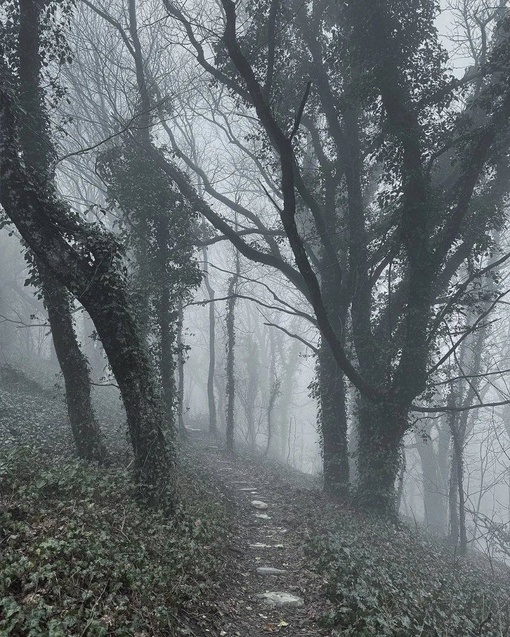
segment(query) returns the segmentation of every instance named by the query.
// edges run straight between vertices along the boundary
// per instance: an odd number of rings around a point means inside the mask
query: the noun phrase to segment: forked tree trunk
[[[0,137],[3,143],[0,158],[0,202],[6,213],[36,256],[70,291],[83,305],[93,320],[119,386],[126,411],[129,430],[134,452],[134,471],[138,492],[142,500],[151,505],[164,505],[171,509],[174,500],[170,497],[169,479],[172,466],[172,458],[163,434],[163,420],[161,406],[147,351],[129,304],[127,289],[119,263],[119,249],[114,239],[100,230],[85,224],[62,204],[49,184],[45,189],[41,181],[21,161],[19,143],[19,121],[16,116],[11,92],[5,89],[5,85],[14,84],[12,74],[0,56]],[[38,11],[42,3],[31,0],[23,0],[20,6],[23,21],[30,27],[25,34],[29,43],[22,43],[20,30],[20,48],[31,45],[27,59],[32,65],[26,64],[27,77],[20,78],[22,91],[31,90],[39,80],[39,74],[32,71],[40,68]],[[37,121],[44,121],[42,96],[32,94],[29,113],[33,113]]]

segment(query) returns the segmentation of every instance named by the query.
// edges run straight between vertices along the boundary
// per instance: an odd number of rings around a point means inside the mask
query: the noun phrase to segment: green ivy
[[[181,466],[179,482],[182,502],[173,520],[139,507],[132,497],[132,486],[127,472],[119,469],[99,470],[78,461],[61,461],[51,466],[49,458],[32,449],[24,448],[0,455],[0,635],[7,637],[66,636],[95,636],[172,635],[185,634],[187,629],[178,618],[179,609],[200,608],[204,591],[213,586],[211,576],[222,564],[221,539],[224,533],[225,513],[206,489],[205,483],[189,469]]]
[[[424,538],[405,529],[368,517],[356,516],[345,512],[330,529],[320,528],[310,535],[314,538],[308,545],[308,551],[325,577],[325,592],[333,604],[332,609],[324,619],[324,623],[334,630],[333,635],[364,637],[435,637],[439,636],[458,637],[482,636],[493,637],[510,634],[510,609],[506,581],[483,569],[483,560],[478,564],[469,559],[460,561],[439,544],[433,544]]]

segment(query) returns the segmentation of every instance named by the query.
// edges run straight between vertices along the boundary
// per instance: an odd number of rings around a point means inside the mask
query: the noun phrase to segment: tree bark
[[[42,291],[48,315],[55,353],[64,378],[68,415],[75,445],[78,456],[84,460],[103,462],[106,456],[106,451],[91,402],[90,372],[87,359],[81,350],[76,336],[71,309],[71,301],[65,288],[38,259],[33,259],[33,266]],[[44,97],[40,84],[42,62],[39,49],[41,14],[46,3],[39,0],[20,0],[19,61],[20,90],[18,96],[20,107],[20,140],[26,169],[31,170],[33,180],[43,189],[54,188],[54,176],[51,164],[52,147],[49,139],[48,124],[43,104]]]
[[[226,317],[227,346],[226,347],[226,397],[227,401],[226,410],[226,448],[229,453],[233,453],[234,449],[234,416],[235,394],[235,304],[236,300],[234,294],[238,278],[234,275],[231,279],[228,289],[227,312]]]
[[[44,300],[47,308],[55,352],[64,378],[68,415],[78,456],[84,460],[102,462],[106,459],[106,450],[92,406],[91,395],[90,374],[87,361],[79,346],[74,328],[70,305],[69,293],[43,266],[39,264],[39,273],[41,277]]]
[[[398,406],[389,405],[384,403],[378,404],[372,402],[364,396],[360,396],[358,406],[358,437],[357,468],[358,472],[357,499],[360,505],[379,514],[397,517],[395,485],[400,465],[400,453],[402,437],[407,423],[407,411]]]
[[[208,372],[207,389],[209,420],[209,433],[216,437],[217,433],[217,416],[216,403],[214,389],[214,380],[216,361],[215,336],[215,306],[214,302],[215,292],[211,285],[210,280],[208,266],[208,254],[207,247],[204,247],[202,251],[204,264],[204,282],[209,298],[209,361]]]
[[[349,464],[347,444],[347,425],[345,391],[343,375],[331,353],[329,346],[326,342],[322,341],[320,346],[318,358],[318,387],[320,406],[320,427],[322,443],[324,485],[324,491],[337,495],[347,492],[349,484]]]

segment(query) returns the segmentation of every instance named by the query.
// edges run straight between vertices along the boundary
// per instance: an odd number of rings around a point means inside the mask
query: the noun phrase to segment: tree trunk
[[[282,383],[281,396],[278,407],[278,417],[280,424],[279,454],[282,459],[286,458],[289,433],[290,411],[294,389],[295,377],[297,371],[301,346],[299,340],[294,340],[286,351],[283,343],[283,333],[278,340],[278,345],[282,367]]]
[[[237,277],[233,276],[229,284],[228,293],[226,321],[227,342],[226,351],[226,397],[227,401],[226,410],[226,447],[228,452],[233,453],[234,449],[234,415],[235,393],[235,304],[236,300],[234,296],[237,281]]]
[[[445,493],[446,491],[438,465],[438,459],[434,449],[434,445],[430,437],[432,427],[430,424],[427,429],[428,438],[424,439],[418,432],[415,436],[417,450],[420,457],[422,469],[422,479],[425,515],[425,523],[428,529],[433,533],[437,535],[444,536],[447,517]]]
[[[249,334],[243,344],[243,351],[245,352],[246,372],[246,385],[242,403],[245,415],[248,443],[250,448],[254,453],[256,450],[256,441],[257,433],[255,423],[256,399],[260,389],[259,369],[261,368],[258,349],[252,334]]]
[[[404,486],[406,470],[406,457],[405,450],[402,446],[401,451],[400,465],[398,473],[398,484],[396,492],[396,500],[395,509],[397,514],[399,513],[402,504],[404,491]]]
[[[55,280],[40,263],[38,269],[42,282],[42,290],[48,314],[55,352],[64,378],[68,415],[78,456],[84,460],[103,462],[106,457],[106,451],[99,427],[92,408],[89,370],[87,361],[79,346],[75,333],[71,311],[69,293],[59,282]]]
[[[458,471],[456,466],[457,456],[453,444],[453,436],[452,438],[452,453],[450,471],[449,494],[449,540],[452,546],[457,547],[459,540],[459,514],[457,502],[458,502]]]
[[[106,458],[106,451],[94,413],[91,400],[90,373],[87,359],[81,350],[75,332],[69,295],[64,287],[38,259],[34,259],[34,265],[48,313],[55,353],[64,378],[68,415],[78,456],[82,459],[101,462]],[[39,49],[40,39],[40,21],[44,3],[33,0],[20,0],[19,56],[19,75],[21,84],[19,94],[20,141],[25,165],[35,183],[43,189],[54,189],[54,172],[52,166],[52,147],[49,139],[48,124],[44,107],[44,96],[40,86],[40,78],[42,61]],[[30,254],[27,259],[33,261]]]
[[[163,423],[161,401],[156,388],[155,379],[146,348],[127,302],[126,290],[122,286],[110,284],[108,279],[95,281],[80,295],[80,299],[94,322],[119,387],[126,412],[130,437],[134,453],[134,472],[140,498],[151,507],[160,504],[172,507],[173,499],[169,478],[173,465],[173,448],[167,445],[163,431]]]
[[[274,425],[273,418],[273,412],[275,403],[278,396],[280,392],[280,380],[276,376],[271,388],[268,405],[266,414],[267,420],[267,442],[265,452],[266,457],[269,453],[273,438],[273,429]]]
[[[214,302],[215,292],[210,283],[208,264],[208,254],[207,247],[204,247],[202,251],[204,264],[204,282],[209,298],[209,361],[208,372],[207,389],[209,420],[209,433],[216,437],[217,433],[217,418],[216,403],[214,389],[214,380],[216,360],[215,341],[215,306]]]
[[[357,497],[360,505],[378,514],[393,517],[397,516],[395,485],[400,465],[400,453],[403,434],[407,420],[407,413],[405,409],[384,403],[375,404],[364,396],[360,396],[358,407],[358,440],[357,463],[358,474]]]
[[[183,306],[182,301],[179,303],[178,320],[177,343],[177,352],[178,360],[177,364],[178,380],[178,387],[177,391],[178,401],[178,431],[181,438],[184,438],[186,433],[184,423],[184,354],[183,331]]]
[[[452,437],[452,460],[451,475],[450,498],[451,532],[451,540],[453,545],[458,546],[459,554],[464,555],[467,550],[467,535],[465,511],[465,496],[463,482],[463,442],[459,433],[456,423],[452,423],[451,429]]]
[[[345,392],[345,387],[342,373],[331,353],[329,346],[326,342],[321,342],[318,358],[318,375],[320,410],[320,427],[322,442],[324,485],[325,492],[336,494],[346,493],[349,485],[349,463],[347,445],[347,426]]]

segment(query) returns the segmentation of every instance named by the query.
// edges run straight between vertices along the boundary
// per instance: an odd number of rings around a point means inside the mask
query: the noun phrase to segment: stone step
[[[271,567],[257,567],[257,573],[260,575],[282,575],[287,573],[288,571],[284,569],[282,569]]]
[[[300,607],[304,605],[303,599],[299,597],[285,592],[275,591],[273,592],[268,592],[257,594],[256,597],[261,600],[265,603],[272,606],[295,606]]]
[[[256,500],[252,500],[251,502],[251,506],[256,509],[261,510],[267,510],[268,508],[268,504],[262,501]]]

